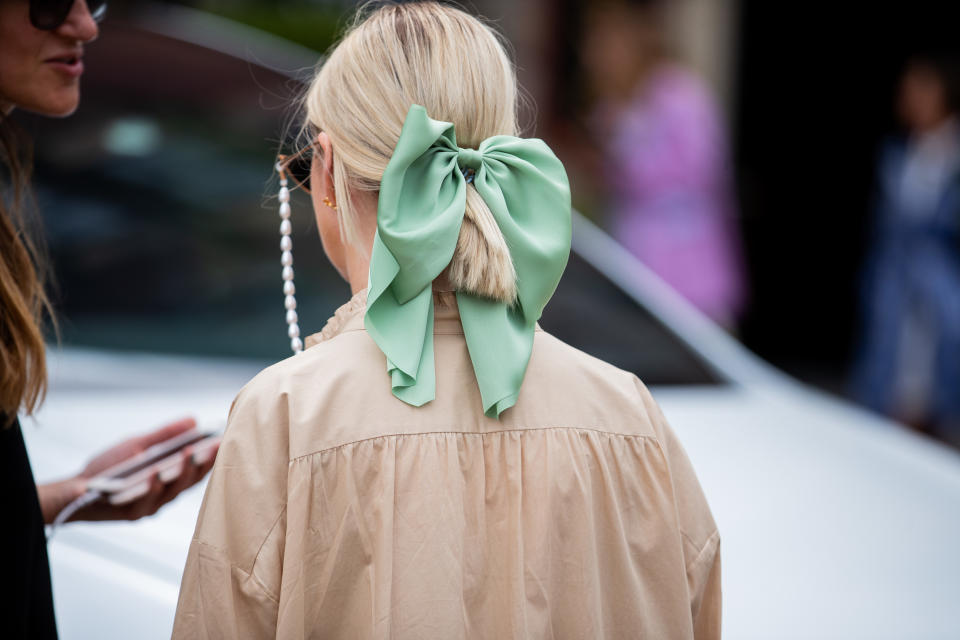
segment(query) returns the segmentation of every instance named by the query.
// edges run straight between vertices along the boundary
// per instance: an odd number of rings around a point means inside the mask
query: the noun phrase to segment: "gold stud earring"
[[[323,203],[330,208],[335,211],[338,209],[336,203],[332,202],[329,197],[324,197],[322,200]]]

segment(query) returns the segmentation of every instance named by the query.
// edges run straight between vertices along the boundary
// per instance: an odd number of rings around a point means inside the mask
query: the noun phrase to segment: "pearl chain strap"
[[[302,353],[303,345],[298,324],[297,304],[295,294],[291,233],[292,229],[290,218],[291,211],[289,202],[290,196],[287,179],[283,177],[280,181],[280,188],[278,196],[280,204],[279,209],[281,242],[280,240],[284,303],[286,310],[286,319],[291,350],[296,354]],[[282,171],[278,164],[277,170]]]

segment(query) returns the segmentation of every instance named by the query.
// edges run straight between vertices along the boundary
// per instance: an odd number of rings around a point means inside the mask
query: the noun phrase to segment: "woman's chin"
[[[42,111],[37,111],[42,115],[54,118],[64,118],[72,115],[77,109],[79,105],[79,99],[78,99],[71,102],[57,105],[53,105]]]
[[[78,109],[80,97],[79,87],[67,87],[54,93],[16,104],[17,108],[44,116],[55,118],[63,118],[71,115]]]

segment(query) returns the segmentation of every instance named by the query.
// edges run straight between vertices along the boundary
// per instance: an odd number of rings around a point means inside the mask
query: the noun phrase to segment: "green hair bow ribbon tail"
[[[517,300],[514,306],[458,291],[456,296],[467,345],[481,395],[485,415],[496,418],[516,402],[531,354],[536,323],[557,286],[568,259],[571,239],[570,189],[563,165],[542,140],[502,135],[485,139],[476,150],[457,147],[453,123],[432,120],[421,105],[411,105],[392,157],[382,176],[378,206],[377,230],[371,257],[365,328],[385,355],[394,396],[416,407],[434,400],[436,386],[433,341],[434,319],[432,282],[452,260],[465,212],[467,181],[462,170],[473,169],[473,185],[490,209],[508,245],[517,276]]]

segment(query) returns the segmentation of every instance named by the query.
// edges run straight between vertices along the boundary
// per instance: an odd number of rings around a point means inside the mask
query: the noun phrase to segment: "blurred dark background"
[[[919,52],[960,53],[954,25],[960,23],[960,3],[923,0],[908,3],[834,4],[822,11],[788,11],[774,3],[745,0],[740,11],[741,30],[733,127],[740,202],[753,299],[742,325],[743,340],[760,354],[804,378],[839,389],[854,348],[858,280],[864,256],[877,155],[881,141],[898,130],[893,111],[898,80],[908,59]]]

